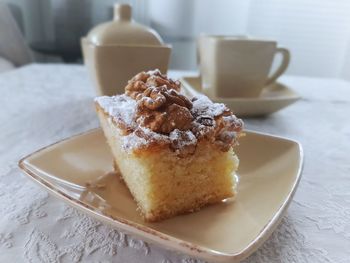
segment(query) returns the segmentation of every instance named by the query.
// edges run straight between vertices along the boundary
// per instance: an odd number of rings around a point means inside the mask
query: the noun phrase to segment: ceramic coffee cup
[[[278,47],[276,41],[249,38],[245,36],[201,36],[198,41],[198,52],[201,75],[203,92],[210,97],[255,97],[259,96],[263,88],[272,83],[287,69],[290,59],[290,54],[288,50],[284,48]],[[279,53],[282,55],[281,63],[273,73],[270,72],[274,56]]]

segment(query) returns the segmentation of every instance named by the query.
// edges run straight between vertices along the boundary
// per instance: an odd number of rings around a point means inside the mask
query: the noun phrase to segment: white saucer
[[[215,102],[224,103],[233,111],[235,115],[242,117],[250,117],[268,115],[288,106],[301,98],[298,94],[291,89],[285,85],[278,82],[265,87],[260,96],[255,98],[223,98],[215,97],[217,98],[210,97]],[[191,96],[194,96],[201,93],[201,88],[202,86],[200,77],[185,77],[181,79],[181,81],[186,93]]]

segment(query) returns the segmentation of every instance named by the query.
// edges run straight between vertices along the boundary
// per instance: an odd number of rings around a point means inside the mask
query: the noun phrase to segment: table
[[[92,104],[94,92],[85,67],[75,65],[47,65],[34,64],[15,70],[0,74],[1,108],[0,151],[0,262],[121,262],[198,263],[202,261],[148,244],[109,227],[81,213],[50,196],[47,192],[27,179],[17,168],[17,161],[25,155],[39,148],[56,141],[98,126],[98,122]],[[342,80],[299,77],[282,77],[282,81],[299,92],[304,97],[301,101],[286,109],[268,117],[244,120],[247,128],[293,138],[301,142],[305,152],[305,165],[302,179],[294,199],[284,219],[276,231],[260,249],[245,261],[245,263],[280,262],[350,262],[350,121],[350,83]],[[179,72],[172,72],[172,76],[179,76]]]

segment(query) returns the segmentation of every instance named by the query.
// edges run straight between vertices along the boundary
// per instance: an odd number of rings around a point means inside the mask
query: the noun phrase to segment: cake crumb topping
[[[191,98],[186,97],[181,91],[181,82],[173,80],[160,73],[158,69],[153,71],[143,72],[138,74],[130,80],[125,88],[125,94],[109,97],[107,96],[97,97],[95,101],[119,128],[124,136],[123,148],[130,151],[148,148],[154,146],[160,146],[167,145],[180,157],[188,156],[194,153],[199,140],[207,140],[216,145],[223,151],[228,151],[232,146],[236,144],[238,136],[243,128],[243,122],[234,115],[231,110],[221,103],[213,103],[208,97],[201,95]]]

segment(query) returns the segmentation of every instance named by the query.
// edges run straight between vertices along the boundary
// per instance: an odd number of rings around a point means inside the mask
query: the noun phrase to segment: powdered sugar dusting
[[[150,70],[146,72],[146,74],[153,75],[160,74],[161,73],[159,69],[153,69],[155,70]]]
[[[131,133],[129,135],[123,136],[123,143],[122,145],[124,149],[128,152],[130,152],[136,149],[145,148],[152,144],[169,144],[170,140],[168,136],[161,134],[155,132],[145,127],[139,127],[136,129]]]
[[[135,123],[133,119],[135,114],[136,103],[137,102],[124,94],[122,95],[113,96],[111,97],[107,96],[103,96],[95,98],[95,100],[106,113],[117,121],[121,121],[128,127],[135,127]]]
[[[171,141],[171,145],[170,146],[172,150],[174,150],[179,157],[182,157],[194,154],[197,144],[197,140],[196,136],[191,132],[193,131],[182,131],[178,129],[174,129],[169,135],[170,141]]]
[[[228,108],[222,103],[213,103],[207,96],[203,95],[200,95],[195,98],[197,99],[193,101],[193,107],[192,111],[196,116],[205,115],[209,116],[214,117],[221,115]]]
[[[176,129],[170,133],[169,136],[170,141],[173,143],[177,142],[177,147],[180,148],[187,146],[192,145],[197,143],[197,139],[194,134],[190,131],[181,131],[177,129]]]
[[[122,141],[123,139],[122,145],[123,149],[128,152],[132,152],[135,149],[144,148],[148,143],[146,139],[138,136],[134,133],[130,133],[129,135],[123,136]]]

